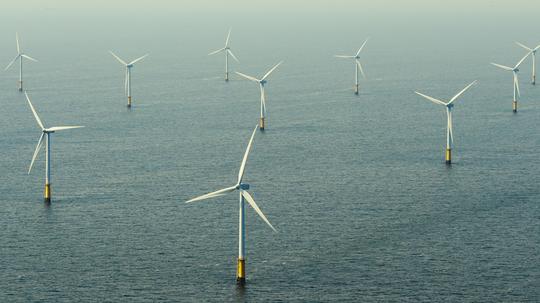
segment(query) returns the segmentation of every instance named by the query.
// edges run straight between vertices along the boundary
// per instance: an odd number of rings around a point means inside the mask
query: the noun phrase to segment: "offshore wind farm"
[[[448,3],[414,0],[409,4],[338,0],[335,4],[277,1],[261,3],[239,0],[225,4],[200,1],[143,3],[94,1],[89,3],[55,0],[30,4],[7,3],[0,21],[0,58],[11,67],[0,74],[0,204],[0,223],[0,302],[442,302],[534,302],[540,299],[539,281],[540,183],[538,153],[540,145],[540,90],[535,81],[535,46],[540,40],[532,31],[540,4],[454,1]],[[24,87],[16,72],[24,58]],[[509,103],[519,101],[519,111],[513,111]],[[511,71],[515,98],[510,90]],[[23,57],[27,53],[39,63]]]

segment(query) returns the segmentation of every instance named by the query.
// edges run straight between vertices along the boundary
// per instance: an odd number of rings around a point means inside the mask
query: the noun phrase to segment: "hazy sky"
[[[139,55],[138,48],[157,53],[193,52],[193,56],[208,53],[223,38],[228,28],[232,27],[234,45],[247,53],[270,53],[272,63],[284,56],[276,51],[299,57],[307,50],[324,52],[324,56],[330,56],[335,52],[349,51],[358,47],[366,37],[371,37],[370,52],[387,51],[392,54],[417,52],[421,50],[447,51],[451,59],[453,52],[477,54],[486,53],[482,61],[498,60],[497,51],[519,57],[521,50],[514,45],[515,40],[532,45],[540,42],[534,30],[537,26],[540,0],[416,0],[407,1],[389,0],[213,0],[21,0],[16,1],[2,1],[0,9],[0,57],[8,63],[14,50],[14,32],[20,33],[24,47],[41,53],[45,51],[54,52],[57,56],[72,53],[97,53],[110,48],[133,51],[130,56]],[[167,52],[159,48],[167,46]]]
[[[16,11],[39,11],[47,10],[59,12],[70,12],[77,11],[87,13],[97,11],[101,13],[148,12],[176,13],[190,11],[197,11],[213,13],[252,12],[270,11],[275,12],[301,12],[312,13],[321,12],[382,11],[392,14],[410,12],[479,13],[505,13],[514,14],[521,13],[525,14],[536,13],[540,7],[540,1],[532,0],[451,0],[412,0],[408,1],[394,0],[274,0],[270,1],[250,0],[230,0],[226,1],[216,0],[112,0],[23,0],[19,1],[3,1],[2,10],[4,14],[10,14]]]

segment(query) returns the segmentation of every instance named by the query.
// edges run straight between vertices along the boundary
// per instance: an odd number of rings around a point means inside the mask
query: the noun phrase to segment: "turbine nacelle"
[[[452,109],[454,106],[454,104],[452,103],[450,103],[445,106],[449,109]]]
[[[243,190],[249,190],[250,186],[249,184],[244,183],[240,183],[236,188],[236,189]]]

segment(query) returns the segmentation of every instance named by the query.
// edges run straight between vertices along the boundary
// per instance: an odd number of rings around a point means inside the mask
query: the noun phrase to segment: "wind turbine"
[[[23,91],[23,58],[28,59],[32,61],[37,62],[37,60],[25,54],[21,51],[19,42],[18,33],[16,33],[16,37],[17,55],[7,66],[5,70],[9,69],[18,59],[20,64],[19,79],[19,91]]]
[[[237,282],[241,285],[245,284],[246,275],[245,274],[245,202],[247,202],[270,228],[276,232],[276,230],[268,220],[247,190],[249,189],[249,184],[243,182],[243,178],[247,160],[253,140],[258,126],[255,126],[245,152],[240,168],[237,181],[235,185],[188,200],[186,203],[194,202],[212,198],[222,196],[237,190],[239,191],[239,241],[238,252],[237,275]]]
[[[262,130],[266,129],[265,128],[266,104],[265,103],[265,85],[267,82],[266,78],[267,79],[270,74],[281,64],[284,62],[282,61],[281,61],[272,68],[260,79],[238,72],[235,73],[247,79],[258,83],[260,88],[261,97],[260,114],[260,119],[259,128]]]
[[[44,126],[36,111],[33,106],[27,93],[25,92],[26,98],[34,116],[42,132],[32,158],[32,160],[28,172],[29,175],[32,168],[35,160],[39,152],[42,145],[43,140],[45,137],[45,167],[46,171],[45,178],[45,182],[44,199],[45,203],[50,203],[51,199],[51,186],[50,182],[51,178],[50,173],[50,134],[58,131],[70,129],[80,128],[85,126],[59,126],[47,128]]]
[[[130,108],[131,106],[131,69],[135,63],[145,58],[145,57],[149,55],[147,54],[138,58],[134,60],[129,63],[127,63],[116,55],[116,54],[111,51],[109,51],[111,54],[113,56],[122,64],[126,67],[125,82],[125,92],[127,96],[128,100],[128,102],[127,107]]]
[[[213,55],[221,52],[225,52],[225,81],[229,81],[228,59],[229,54],[231,55],[233,59],[239,62],[239,61],[230,49],[229,42],[231,32],[230,28],[225,42],[225,47],[212,52],[207,55]]]
[[[536,51],[540,49],[540,45],[539,45],[534,48],[530,48],[518,42],[515,43],[528,51],[532,54],[532,84],[535,85],[536,73],[536,59],[535,57]]]
[[[516,113],[517,111],[517,101],[516,92],[517,90],[517,94],[520,98],[519,80],[517,74],[519,71],[519,67],[525,59],[529,56],[530,52],[528,52],[513,68],[511,67],[510,67],[494,63],[490,63],[493,65],[500,68],[508,71],[512,71],[513,75],[513,100],[512,104],[513,112]]]
[[[360,54],[362,50],[366,44],[369,39],[368,37],[361,46],[355,55],[349,56],[351,55],[335,55],[335,57],[340,58],[354,59],[355,63],[355,84],[354,91],[355,89],[355,94],[358,95],[359,91],[359,77],[358,72],[360,71],[363,77],[365,78],[365,75],[361,64],[359,60],[360,58]]]
[[[415,93],[437,104],[442,105],[446,107],[447,119],[447,140],[446,151],[445,156],[446,164],[451,164],[451,151],[453,143],[453,139],[452,116],[452,109],[454,105],[453,102],[458,98],[468,89],[478,81],[475,80],[453,97],[447,102],[442,101],[415,91]]]

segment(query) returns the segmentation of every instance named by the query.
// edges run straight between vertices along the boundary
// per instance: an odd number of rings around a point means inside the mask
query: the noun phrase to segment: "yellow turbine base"
[[[512,106],[513,112],[517,112],[517,106],[518,108],[517,104],[517,101],[513,101],[512,104]]]
[[[245,282],[246,275],[245,274],[245,259],[238,258],[237,271],[237,282],[240,284],[244,284]]]
[[[264,130],[265,128],[265,118],[263,117],[260,118],[259,126],[261,130]]]
[[[127,106],[130,107],[131,107],[131,102],[132,104],[131,100],[131,96],[128,96],[128,102]]]
[[[450,164],[451,162],[451,156],[452,154],[451,149],[446,149],[445,158],[447,164]]]
[[[51,197],[52,191],[51,193],[51,188],[50,184],[46,184],[45,186],[44,195],[44,200],[47,204],[48,203],[51,201]]]

